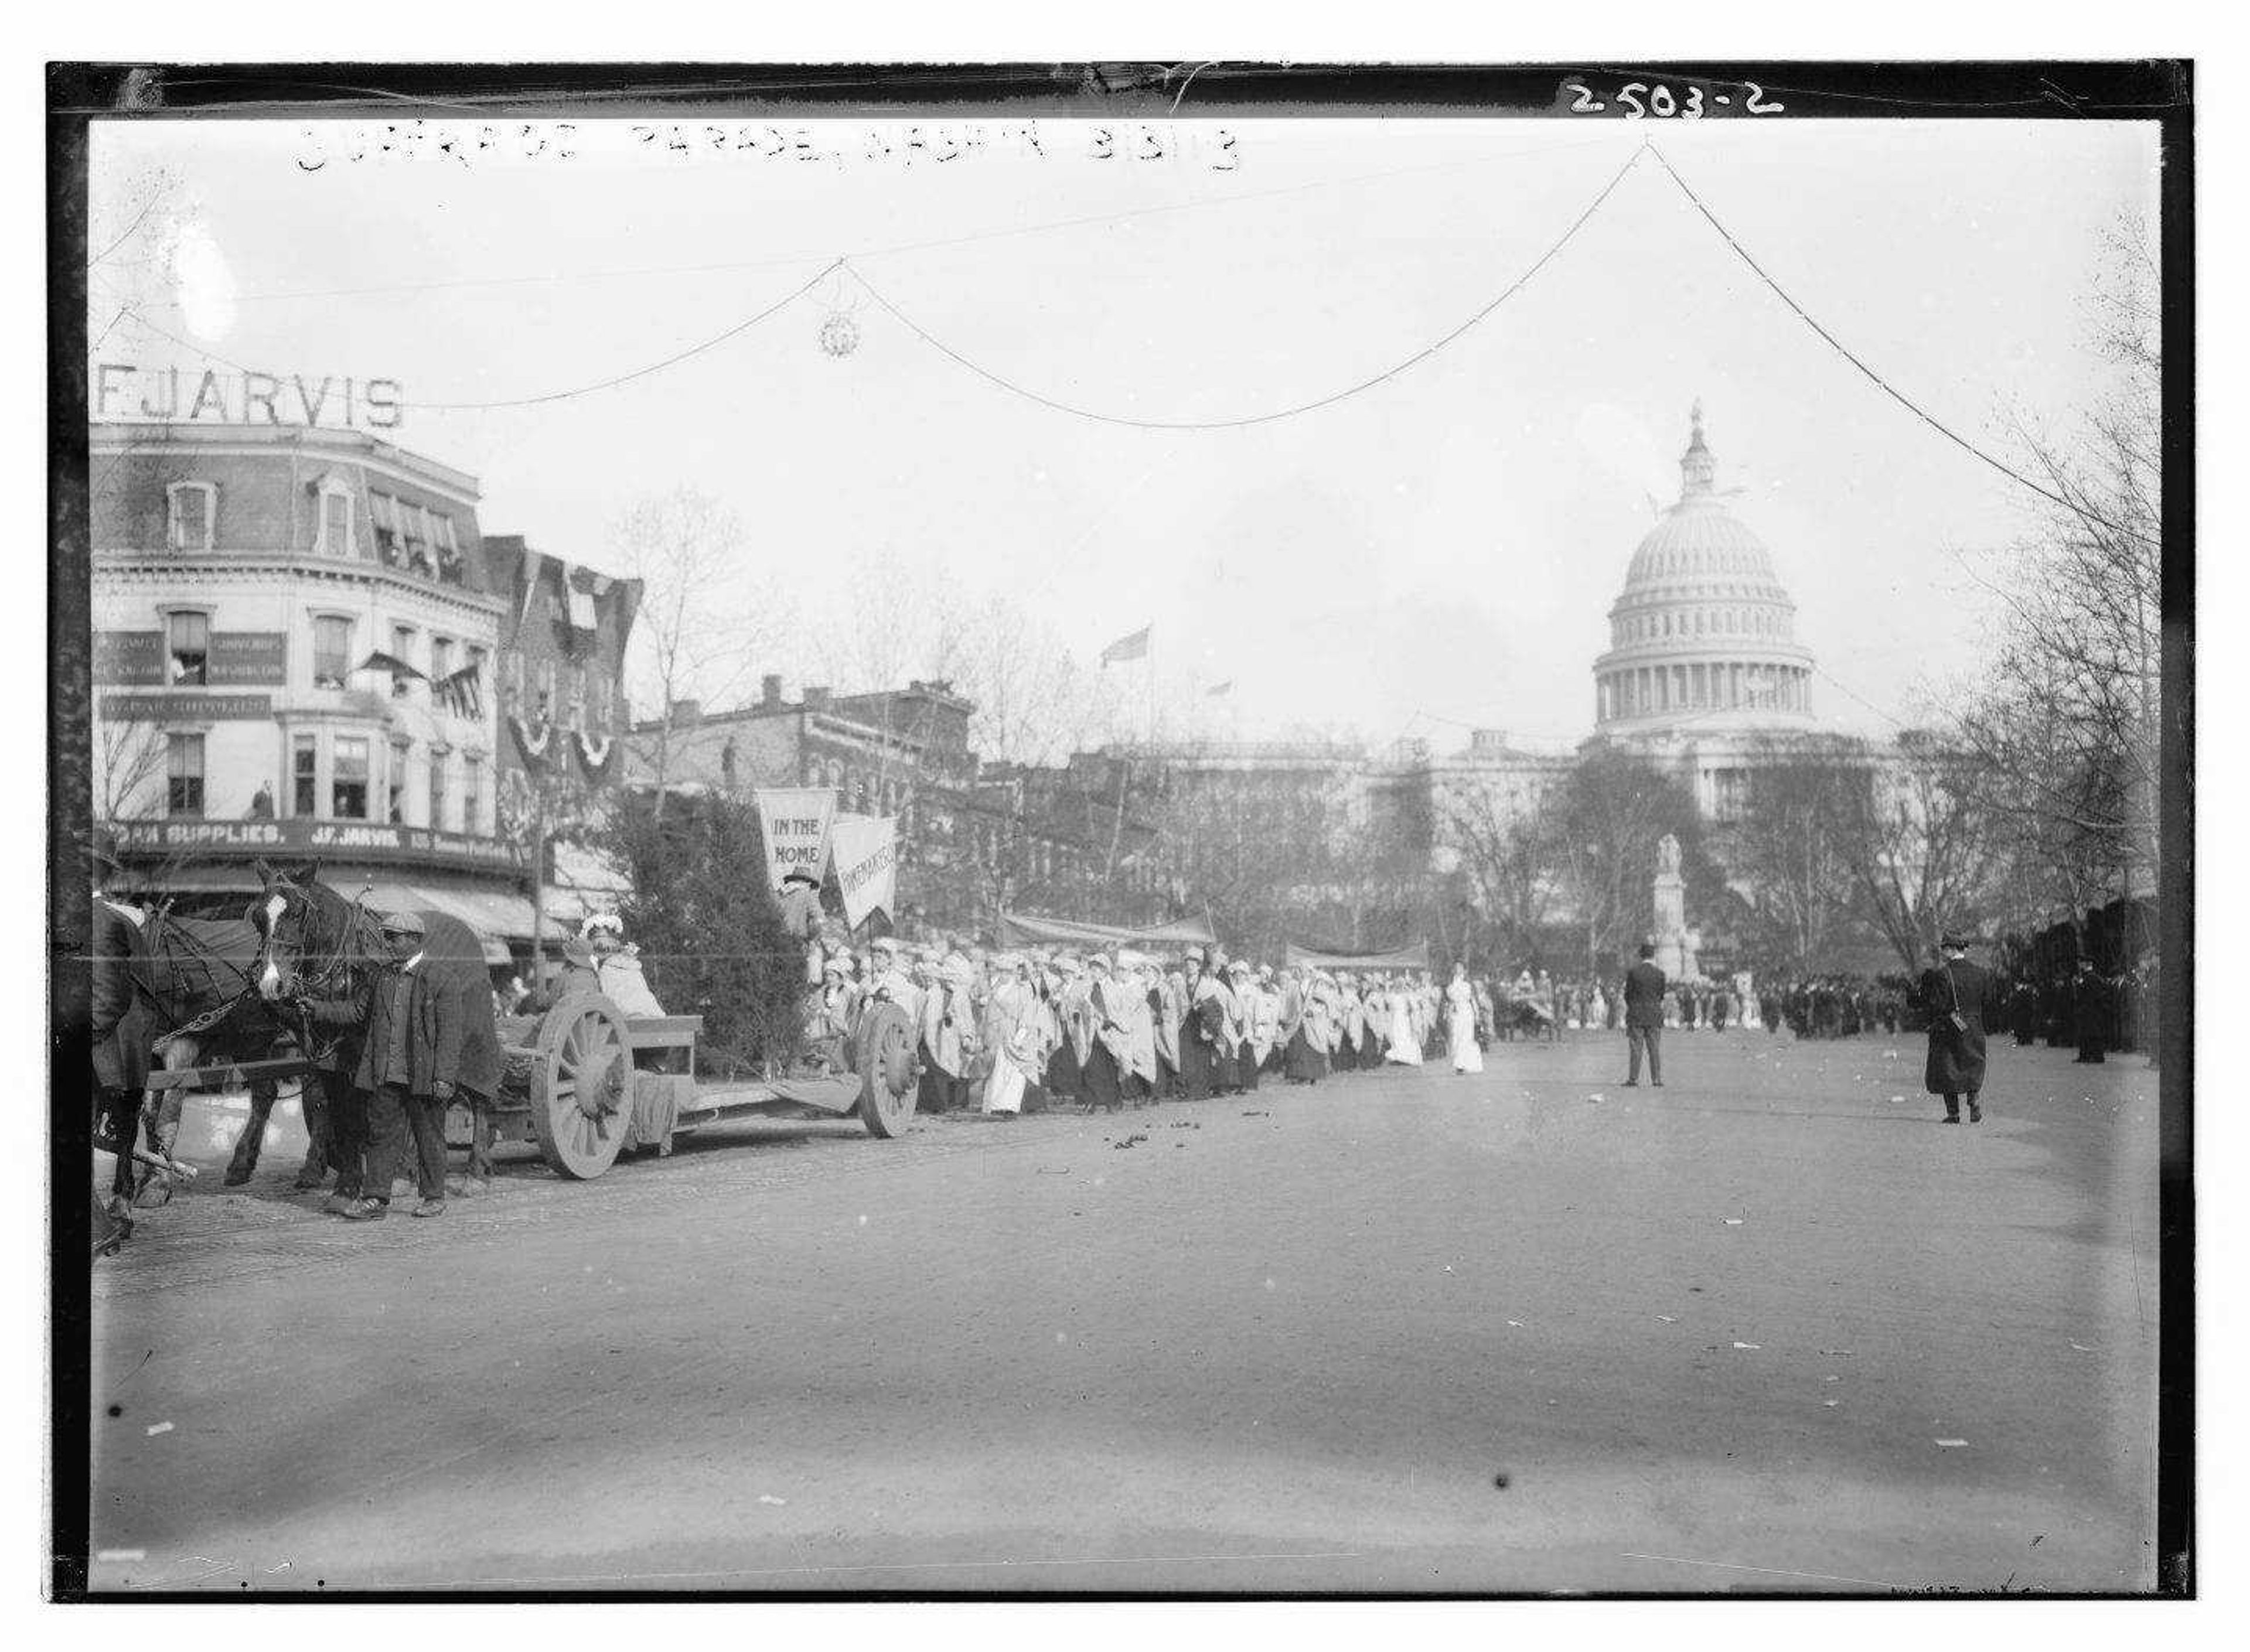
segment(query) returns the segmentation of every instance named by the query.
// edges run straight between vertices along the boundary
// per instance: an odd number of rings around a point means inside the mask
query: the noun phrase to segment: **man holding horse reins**
[[[445,1113],[466,1079],[461,1066],[478,1008],[458,972],[446,970],[424,956],[425,924],[418,913],[401,910],[382,917],[382,932],[393,956],[375,972],[364,995],[353,1000],[302,1000],[303,1009],[319,1024],[360,1029],[361,1056],[354,1083],[367,1097],[368,1139],[361,1197],[330,1201],[348,1220],[373,1221],[387,1215],[390,1194],[410,1136],[413,1145],[418,1202],[411,1213],[419,1218],[440,1215],[445,1210]],[[480,1003],[487,1026],[492,1015],[488,986]]]

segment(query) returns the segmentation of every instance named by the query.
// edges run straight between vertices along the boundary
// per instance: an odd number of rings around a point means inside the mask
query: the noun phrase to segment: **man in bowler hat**
[[[1625,1082],[1626,1088],[1638,1086],[1644,1048],[1646,1053],[1652,1087],[1661,1087],[1660,1037],[1664,1024],[1667,984],[1665,974],[1654,961],[1655,949],[1653,943],[1643,943],[1639,949],[1639,960],[1626,974],[1622,992],[1626,1008],[1625,1023],[1629,1050],[1629,1077]]]
[[[1993,979],[1987,971],[1967,959],[1965,937],[1949,932],[1941,938],[1939,963],[1922,976],[1919,991],[1928,1018],[1925,1089],[1943,1099],[1946,1124],[1960,1124],[1960,1103],[1965,1098],[1970,1124],[1983,1120],[1979,1096],[1986,1074],[1986,1013]]]

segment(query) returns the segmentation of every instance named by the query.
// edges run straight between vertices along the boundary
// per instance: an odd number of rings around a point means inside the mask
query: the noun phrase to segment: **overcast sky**
[[[614,566],[607,526],[632,499],[689,484],[728,500],[749,524],[752,564],[798,593],[804,630],[841,624],[853,560],[885,552],[939,566],[965,592],[1009,591],[1088,662],[1120,633],[1153,623],[1158,669],[1190,685],[1233,679],[1236,733],[1323,725],[1459,744],[1471,723],[1556,740],[1587,732],[1606,613],[1652,509],[1675,498],[1689,403],[1701,396],[1720,478],[1795,595],[1825,715],[1874,733],[1972,661],[1993,600],[1968,578],[2027,527],[2031,500],[1879,393],[1781,305],[1646,156],[1572,242],[1514,297],[1433,356],[1335,406],[1246,429],[1164,432],[1092,423],[999,390],[906,330],[848,279],[831,280],[730,341],[630,384],[527,408],[443,412],[415,404],[539,396],[644,367],[734,326],[846,254],[901,312],[987,370],[1054,401],[1152,421],[1230,419],[1309,402],[1384,372],[1452,331],[1518,279],[1650,135],[1771,275],[1889,381],[1971,438],[2004,447],[2009,409],[2060,420],[2105,387],[2084,304],[2122,214],[2155,221],[2155,128],[2083,122],[1613,124],[1374,120],[1204,121],[1156,129],[1163,155],[1101,157],[1085,123],[953,122],[956,158],[864,120],[818,129],[811,155],[734,125],[683,155],[618,124],[476,148],[476,128],[425,127],[412,155],[383,152],[383,128],[268,122],[96,125],[96,234],[164,167],[183,247],[147,319],[228,360],[265,370],[396,378],[410,406],[396,440],[482,479],[481,525],[576,561]],[[128,319],[101,341],[98,359],[198,368],[195,354]],[[104,331],[135,278],[123,271],[93,287],[93,332]],[[860,343],[840,360],[818,348],[822,320],[849,308]],[[801,682],[812,654],[790,644],[770,664]]]

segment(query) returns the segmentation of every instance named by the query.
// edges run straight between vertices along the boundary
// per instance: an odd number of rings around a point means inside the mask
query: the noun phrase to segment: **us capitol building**
[[[1624,589],[1610,609],[1611,646],[1595,660],[1596,736],[1636,751],[1690,786],[1706,818],[1724,820],[1740,809],[1748,771],[1762,758],[1817,734],[1812,704],[1812,655],[1795,638],[1795,606],[1760,538],[1730,513],[1714,486],[1715,460],[1706,441],[1700,401],[1693,410],[1680,498],[1641,540],[1630,562]]]
[[[1815,719],[1812,692],[1813,656],[1795,637],[1796,606],[1760,537],[1733,514],[1715,484],[1715,466],[1699,401],[1692,410],[1679,498],[1639,541],[1609,616],[1609,646],[1594,660],[1595,716],[1593,733],[1573,749],[1533,749],[1498,729],[1477,728],[1460,751],[1435,754],[1426,740],[1405,740],[1378,750],[1338,742],[1188,742],[1147,748],[1113,747],[1076,759],[1153,758],[1172,785],[1205,780],[1284,794],[1341,787],[1361,804],[1369,825],[1403,828],[1405,841],[1422,844],[1440,872],[1455,863],[1446,823],[1463,797],[1481,794],[1499,819],[1526,811],[1572,772],[1583,754],[1604,746],[1626,750],[1671,775],[1692,793],[1705,820],[1724,824],[1742,810],[1753,770],[1812,748],[1845,743]]]

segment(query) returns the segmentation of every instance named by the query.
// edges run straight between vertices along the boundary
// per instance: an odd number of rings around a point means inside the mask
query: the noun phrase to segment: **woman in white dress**
[[[1420,1037],[1416,1027],[1411,985],[1392,981],[1388,993],[1389,1018],[1387,1062],[1405,1065],[1419,1065],[1423,1061]]]
[[[1480,1073],[1483,1070],[1481,1053],[1475,1038],[1476,1018],[1474,992],[1468,981],[1464,965],[1456,964],[1446,995],[1448,1015],[1450,1052],[1455,1073]]]
[[[984,1088],[981,1111],[989,1115],[1019,1115],[1030,1074],[1038,1070],[1042,1041],[1037,1023],[1039,1003],[1023,960],[1010,955],[994,960],[997,980],[985,1011],[984,1039],[992,1055],[992,1066]]]

